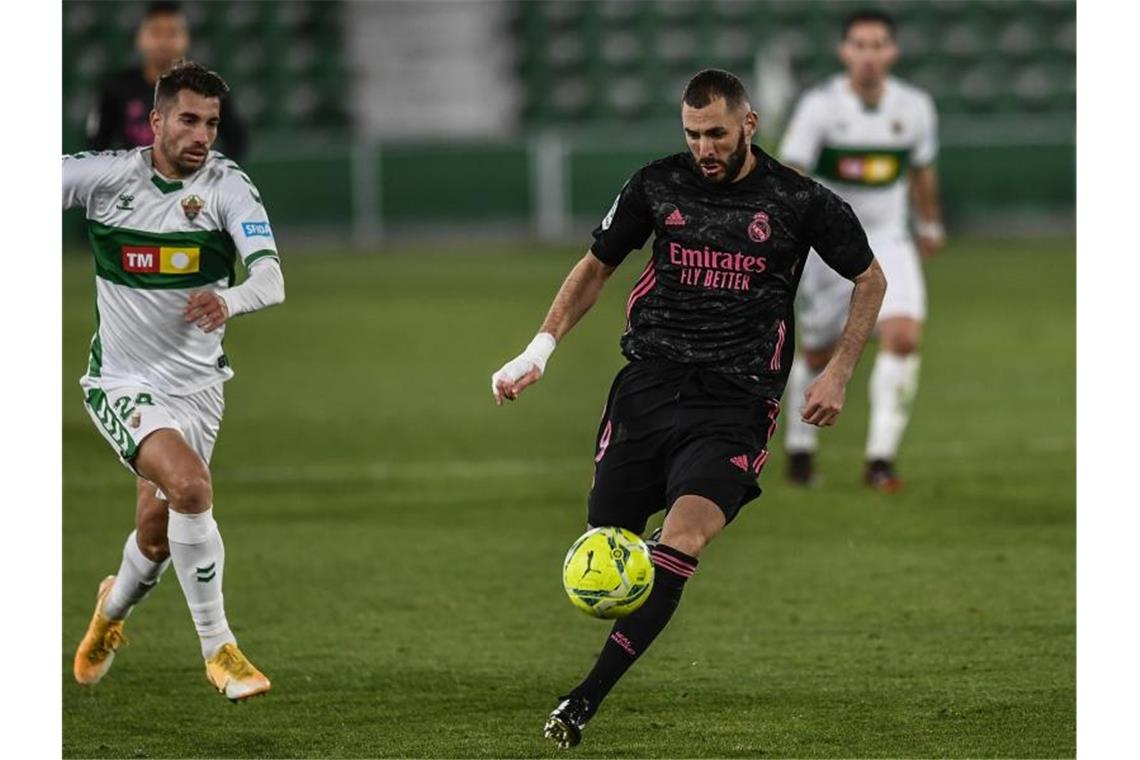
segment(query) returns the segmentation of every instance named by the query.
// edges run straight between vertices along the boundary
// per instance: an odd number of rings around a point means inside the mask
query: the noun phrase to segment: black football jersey
[[[750,147],[758,164],[739,182],[719,184],[706,181],[689,152],[677,154],[644,165],[629,180],[594,233],[593,256],[614,267],[654,235],[652,255],[628,297],[621,347],[627,359],[662,358],[736,376],[763,396],[781,397],[795,349],[793,301],[806,258],[812,248],[836,271],[850,280],[865,271],[874,259],[865,234],[850,205],[822,185],[779,163],[755,146]]]

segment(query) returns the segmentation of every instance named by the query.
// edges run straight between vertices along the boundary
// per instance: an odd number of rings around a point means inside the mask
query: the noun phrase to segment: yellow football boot
[[[271,686],[269,679],[254,666],[234,643],[226,643],[220,647],[218,651],[206,661],[206,676],[210,683],[233,702],[239,701],[268,692]]]
[[[73,668],[74,677],[79,684],[92,685],[98,683],[111,667],[117,648],[127,642],[122,632],[125,620],[111,620],[103,614],[103,606],[115,580],[115,575],[106,577],[99,585],[96,607],[88,628],[76,651]]]

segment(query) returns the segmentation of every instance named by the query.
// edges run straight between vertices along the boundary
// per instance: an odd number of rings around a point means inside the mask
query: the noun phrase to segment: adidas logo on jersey
[[[749,472],[749,458],[746,454],[742,454],[732,457],[729,461],[740,469],[745,472]]]
[[[670,227],[684,227],[687,221],[678,208],[674,208],[672,212],[665,218],[665,226]]]

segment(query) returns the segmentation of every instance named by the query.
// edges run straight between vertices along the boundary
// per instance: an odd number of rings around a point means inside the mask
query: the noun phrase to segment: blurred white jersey
[[[879,105],[867,108],[849,85],[846,74],[840,74],[805,93],[798,104],[786,130],[780,150],[780,161],[800,167],[850,203],[868,233],[904,232],[907,228],[909,168],[928,166],[936,160],[938,148],[936,111],[931,97],[920,89],[893,77],[887,78]]]
[[[126,151],[87,152],[63,157],[63,207],[84,207],[95,264],[97,303],[97,328],[83,385],[144,386],[175,396],[186,396],[230,378],[233,374],[222,348],[224,326],[209,334],[183,319],[189,293],[198,290],[220,291],[234,284],[236,259],[239,255],[247,268],[259,258],[278,255],[266,212],[256,188],[236,164],[217,152],[211,152],[201,170],[181,180],[168,180],[157,173],[152,164],[150,146]]]

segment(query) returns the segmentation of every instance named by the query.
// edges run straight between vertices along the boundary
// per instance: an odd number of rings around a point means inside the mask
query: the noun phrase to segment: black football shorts
[[[749,388],[747,380],[662,359],[649,359],[630,362],[617,374],[611,388],[597,437],[594,480],[588,503],[588,523],[593,526],[619,526],[640,534],[652,514],[670,507],[681,495],[703,496],[718,505],[730,523],[742,507],[762,493],[757,480],[768,456],[767,444],[775,430],[779,406],[777,399],[765,398]]]

